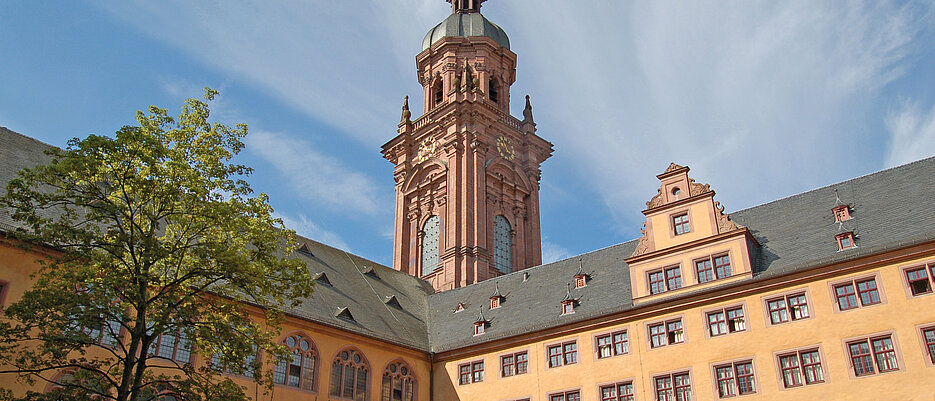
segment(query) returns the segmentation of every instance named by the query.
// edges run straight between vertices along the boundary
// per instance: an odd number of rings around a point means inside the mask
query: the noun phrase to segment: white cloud
[[[485,14],[509,33],[513,50],[519,55],[517,83],[513,86],[513,105],[522,104],[522,94],[531,92],[541,135],[556,144],[556,155],[545,168],[571,168],[601,195],[621,231],[635,236],[643,202],[655,193],[655,176],[672,161],[693,167],[692,175],[718,189],[718,197],[731,211],[850,177],[856,172],[837,170],[842,155],[864,159],[862,174],[881,167],[887,156],[877,149],[890,140],[886,132],[873,132],[854,141],[840,141],[885,119],[880,93],[911,68],[913,52],[933,26],[932,4],[895,2],[817,2],[804,0],[781,2],[654,1],[650,2],[512,0],[486,3]],[[222,3],[173,0],[159,2],[110,0],[102,6],[123,21],[240,80],[248,81],[310,116],[337,128],[371,148],[392,137],[402,95],[409,92],[417,104],[420,92],[412,64],[425,32],[448,14],[440,0],[414,0],[358,2],[304,1]],[[306,172],[291,165],[282,167],[298,177]]]
[[[543,240],[542,243],[542,264],[546,264],[561,260],[568,258],[572,256],[568,250],[561,246],[551,242]]]
[[[854,132],[881,120],[877,103],[881,89],[903,74],[921,30],[931,29],[931,12],[890,2],[675,2],[598,2],[596,7],[583,7],[577,2],[549,2],[549,15],[525,12],[533,0],[509,2],[510,14],[516,17],[506,27],[512,38],[523,38],[522,48],[514,46],[525,69],[520,71],[520,84],[532,92],[541,134],[557,144],[556,162],[576,166],[598,191],[629,233],[635,233],[642,203],[652,196],[658,183],[654,178],[671,161],[692,166],[694,176],[713,185],[730,211],[849,177],[837,168],[840,154],[876,155],[877,160],[864,164],[873,171],[883,158],[875,149],[886,140],[884,132],[874,133],[870,141],[840,141]]]
[[[935,155],[935,104],[926,114],[917,104],[906,101],[899,110],[894,112],[886,118],[886,125],[891,135],[890,149],[886,162],[888,166],[895,166]]]
[[[277,168],[287,181],[282,184],[288,186],[292,195],[312,201],[331,209],[341,211],[348,215],[375,214],[379,211],[374,182],[369,177],[346,166],[339,160],[316,150],[309,142],[288,135],[259,131],[250,133],[245,139],[246,149],[260,157]]]
[[[98,4],[119,19],[156,39],[180,49],[206,64],[255,85],[261,90],[279,97],[302,112],[336,127],[370,146],[376,146],[393,137],[405,88],[418,91],[412,84],[415,80],[411,59],[420,49],[422,36],[446,11],[432,0],[383,1],[351,4],[343,1],[293,1],[271,2],[256,0],[240,2],[235,6],[226,2],[174,0],[156,2],[114,0]]]
[[[322,228],[317,224],[310,220],[305,215],[289,216],[274,212],[273,217],[282,219],[285,227],[294,230],[300,235],[305,237],[346,251],[351,252],[350,246],[343,240],[340,235]]]

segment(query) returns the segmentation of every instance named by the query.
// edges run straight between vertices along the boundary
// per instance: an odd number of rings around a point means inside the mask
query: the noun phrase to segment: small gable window
[[[587,283],[590,278],[588,274],[583,271],[583,265],[579,259],[579,268],[577,272],[574,277],[574,288],[578,289],[587,286]]]
[[[574,301],[564,301],[562,304],[562,313],[563,315],[570,314],[574,313]]]
[[[463,303],[458,303],[454,311],[454,313],[460,312],[464,310],[465,309]]]
[[[476,322],[474,328],[474,335],[480,335],[485,333],[486,326],[486,322]]]
[[[310,256],[314,256],[311,251],[307,243],[302,243],[297,249],[297,251]]]
[[[501,300],[499,296],[495,297],[490,298],[491,305],[491,309],[499,308]]]
[[[849,206],[847,205],[841,205],[836,207],[832,209],[836,222],[846,221],[850,219]]]
[[[690,228],[689,217],[687,213],[683,213],[673,217],[674,235],[681,235],[690,232]]]
[[[836,237],[837,243],[839,247],[839,251],[840,250],[857,247],[854,240],[854,236],[853,232],[845,232],[847,233],[838,234]]]

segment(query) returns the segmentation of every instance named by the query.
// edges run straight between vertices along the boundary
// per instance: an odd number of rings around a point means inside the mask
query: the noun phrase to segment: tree
[[[51,250],[39,262],[34,288],[5,310],[0,326],[0,372],[16,372],[19,380],[29,383],[46,381],[59,388],[51,394],[33,393],[15,398],[10,390],[3,391],[6,399],[79,399],[148,400],[170,392],[176,399],[245,400],[244,388],[216,374],[219,366],[237,373],[253,370],[260,362],[249,363],[259,347],[269,355],[285,357],[283,348],[274,343],[283,308],[293,306],[310,295],[312,284],[305,263],[289,256],[295,248],[294,232],[283,228],[281,220],[272,218],[266,194],[254,195],[244,178],[253,170],[230,161],[242,148],[247,125],[230,126],[209,122],[209,103],[218,92],[207,88],[203,100],[188,99],[176,119],[154,106],[136,115],[137,126],[124,126],[113,138],[95,135],[69,141],[66,149],[50,149],[51,163],[21,171],[9,184],[0,202],[27,229],[13,234],[21,245]],[[184,357],[194,349],[216,366],[196,368]],[[271,388],[271,374],[268,369],[253,376],[261,385]]]

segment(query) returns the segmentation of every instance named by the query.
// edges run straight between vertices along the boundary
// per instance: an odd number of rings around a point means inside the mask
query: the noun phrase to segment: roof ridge
[[[62,149],[57,146],[52,145],[37,139],[20,133],[16,131],[10,129],[4,126],[0,126],[0,132],[4,131],[8,133],[12,134],[49,147]]]
[[[731,215],[737,213],[748,212],[754,209],[781,202],[801,196],[842,185],[852,183],[856,181],[865,179],[869,177],[884,173],[907,168],[914,165],[929,162],[935,162],[935,155],[922,159],[872,172],[845,180],[829,184],[794,194],[767,202],[731,212],[726,214]]]

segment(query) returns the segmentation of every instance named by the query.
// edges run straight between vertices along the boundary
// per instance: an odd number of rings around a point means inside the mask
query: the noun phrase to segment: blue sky
[[[512,111],[521,116],[523,94],[531,94],[540,135],[555,144],[555,155],[543,165],[540,200],[545,261],[557,260],[638,237],[644,203],[656,193],[656,175],[672,162],[691,166],[695,180],[710,184],[730,212],[935,154],[935,2],[902,2],[754,2],[495,0],[485,3],[484,14],[505,29],[519,58]],[[213,104],[214,116],[223,123],[247,122],[251,132],[241,161],[254,167],[253,188],[269,194],[276,212],[301,234],[387,264],[392,256],[393,199],[392,166],[379,155],[379,146],[394,136],[402,98],[408,94],[420,111],[421,93],[413,64],[425,33],[451,11],[442,0],[146,1],[0,2],[0,125],[60,147],[71,137],[113,133],[151,103],[175,111],[186,97],[198,97],[205,85],[221,90],[221,98]]]

